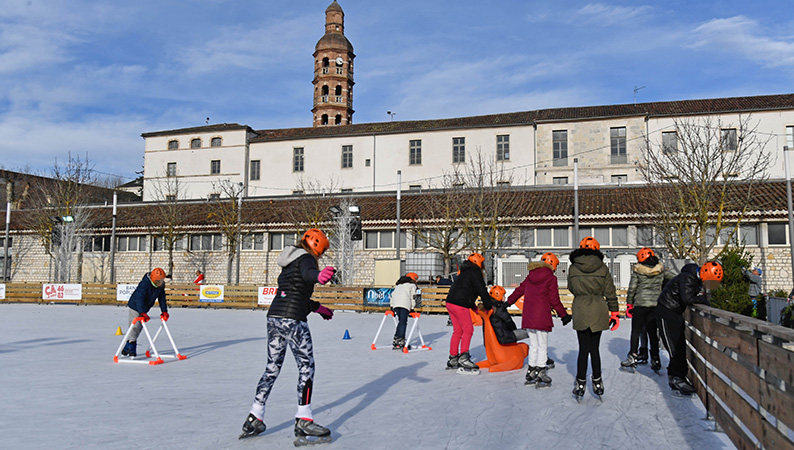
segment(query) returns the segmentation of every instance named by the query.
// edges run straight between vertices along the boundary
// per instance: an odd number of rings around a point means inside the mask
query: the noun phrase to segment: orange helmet
[[[580,248],[582,248],[594,250],[600,250],[600,245],[598,241],[594,238],[589,236],[581,240],[580,244]]]
[[[723,279],[723,267],[719,263],[712,261],[708,261],[701,267],[699,272],[701,280],[705,281],[709,280],[720,281]]]
[[[481,254],[477,253],[472,253],[472,254],[468,256],[467,260],[473,263],[479,267],[481,268],[483,267],[483,263],[485,259]]]
[[[316,257],[320,256],[330,247],[329,241],[324,232],[315,228],[313,228],[306,231],[303,236],[302,240],[305,244]]]
[[[494,285],[490,290],[489,293],[492,298],[499,301],[503,301],[506,291],[503,287],[498,285]]]
[[[163,280],[166,276],[166,275],[163,269],[159,268],[156,268],[151,271],[150,276],[151,282],[155,282]]]
[[[639,250],[637,254],[637,258],[638,262],[643,262],[649,258],[655,256],[655,254],[653,250],[647,247],[643,247],[643,248]]]
[[[544,254],[543,254],[541,258],[541,261],[546,263],[552,266],[552,270],[556,271],[556,269],[559,263],[559,259],[558,258],[554,253],[548,252]]]
[[[411,272],[409,273],[407,273],[406,276],[407,277],[411,279],[415,282],[417,282],[419,277],[418,274]]]

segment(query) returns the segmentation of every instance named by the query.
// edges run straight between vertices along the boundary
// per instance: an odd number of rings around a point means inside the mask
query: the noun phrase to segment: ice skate
[[[462,374],[467,374],[474,375],[479,374],[479,367],[475,363],[470,360],[470,356],[468,352],[462,352],[458,357],[458,366],[457,373]]]
[[[527,371],[525,378],[525,385],[532,385],[536,383],[537,381],[538,376],[539,368],[531,366],[528,366]]]
[[[392,349],[395,350],[401,350],[404,345],[405,341],[405,339],[404,338],[394,337],[393,340]]]
[[[243,432],[238,439],[243,439],[251,437],[257,436],[262,433],[266,430],[266,425],[253,414],[249,413],[247,418],[242,427]]]
[[[585,391],[586,387],[586,380],[576,378],[574,388],[572,392],[578,402],[580,403]]]
[[[672,389],[672,393],[674,397],[688,397],[696,392],[694,386],[685,378],[674,376],[668,376],[669,384]]]
[[[459,361],[459,355],[455,355],[453,356],[449,356],[449,358],[446,366],[446,370],[456,370],[460,367],[459,364],[458,359]]]
[[[657,356],[651,358],[651,363],[650,367],[655,373],[660,374],[661,365],[660,358]]]
[[[631,373],[636,373],[636,367],[638,363],[637,358],[638,358],[637,354],[629,353],[627,359],[620,363],[620,370]]]
[[[312,420],[301,418],[296,418],[294,432],[296,438],[294,442],[295,447],[323,444],[332,442],[331,433],[329,429],[317,424]]]
[[[648,352],[647,348],[640,348],[636,360],[637,358],[637,364],[644,365],[648,363]]]
[[[603,401],[601,396],[603,395],[604,391],[604,386],[603,381],[601,377],[595,378],[591,378],[593,392],[599,399],[599,400]]]
[[[540,369],[537,375],[537,381],[535,385],[536,389],[550,387],[552,382],[552,378],[547,375],[547,366]]]
[[[549,358],[548,357],[546,363],[546,367],[547,369],[551,369],[555,368],[555,362],[553,359]]]
[[[137,355],[137,345],[136,341],[127,341],[124,348],[121,353],[122,356],[136,357]]]

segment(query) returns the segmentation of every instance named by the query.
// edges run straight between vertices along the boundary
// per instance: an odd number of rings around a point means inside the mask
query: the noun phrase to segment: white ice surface
[[[588,391],[580,405],[571,396],[577,350],[575,331],[557,321],[549,340],[550,355],[558,366],[549,372],[554,384],[543,391],[523,385],[525,370],[468,376],[444,370],[451,331],[445,315],[421,316],[420,329],[433,350],[406,354],[388,349],[372,351],[370,345],[383,315],[339,312],[328,322],[313,313],[310,318],[316,361],[313,401],[315,421],[332,429],[334,442],[322,447],[344,449],[631,449],[734,448],[727,437],[714,429],[697,397],[682,399],[671,397],[666,376],[657,376],[643,365],[635,375],[616,369],[628,350],[629,322],[623,321],[619,330],[602,334],[601,351],[606,392],[602,403]],[[122,338],[113,334],[120,325],[126,332],[127,308],[100,306],[0,304],[0,449],[233,449],[292,448],[297,370],[290,355],[268,401],[264,419],[269,429],[261,436],[241,441],[237,439],[265,364],[265,311],[172,308],[169,324],[178,348],[188,359],[155,366],[114,363],[112,358]],[[476,328],[471,350],[474,361],[485,358],[480,328]],[[390,345],[393,327],[385,326],[379,344]],[[169,347],[163,338],[157,340],[159,351]],[[154,332],[160,322],[155,318],[149,323]],[[342,340],[347,329],[352,339]]]

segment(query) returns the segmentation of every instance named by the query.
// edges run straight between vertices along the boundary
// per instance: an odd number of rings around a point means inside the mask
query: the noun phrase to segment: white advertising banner
[[[5,295],[5,284],[0,284],[0,300],[4,300],[6,298]]]
[[[135,290],[137,286],[136,284],[117,284],[117,301],[124,302],[128,302],[132,294]]]
[[[277,287],[271,286],[262,286],[264,287],[259,287],[258,292],[258,305],[270,305],[275,297],[277,289]]]
[[[223,302],[224,298],[224,286],[220,285],[201,285],[199,295],[199,300],[202,302]]]
[[[82,284],[60,284],[54,283],[52,284],[42,284],[42,300],[82,300]]]

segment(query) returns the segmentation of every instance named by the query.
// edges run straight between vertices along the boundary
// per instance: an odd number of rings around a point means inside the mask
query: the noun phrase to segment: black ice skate
[[[627,359],[620,363],[620,370],[631,373],[636,373],[636,367],[638,363],[638,355],[633,353],[629,353]]]
[[[576,378],[574,388],[572,392],[578,402],[581,403],[581,400],[585,392],[586,386],[586,379],[580,379]]]
[[[460,367],[459,364],[458,359],[459,361],[459,355],[455,355],[453,356],[449,356],[449,358],[446,366],[446,370],[456,370]]]
[[[127,341],[124,348],[121,353],[122,356],[126,356],[135,357],[137,356],[137,345],[136,341]]]
[[[551,386],[552,380],[547,374],[547,367],[542,367],[539,371],[537,375],[537,381],[535,385],[536,389],[539,388],[545,388]]]
[[[401,350],[404,345],[405,341],[405,339],[404,338],[394,337],[393,340],[392,350]]]
[[[294,444],[296,447],[329,443],[332,441],[331,433],[329,429],[317,424],[312,420],[301,418],[296,418],[294,430],[294,433],[296,437]]]
[[[685,378],[674,376],[668,376],[669,385],[672,389],[672,393],[674,397],[688,397],[695,393],[695,389],[689,381]]]
[[[603,395],[604,391],[604,386],[603,381],[601,377],[595,378],[591,378],[593,392],[599,399],[599,400],[603,401],[601,397]]]
[[[239,437],[239,439],[243,439],[251,437],[257,436],[262,433],[266,430],[266,426],[262,421],[257,418],[252,414],[250,412],[247,418],[242,427],[243,433]]]
[[[660,358],[657,356],[651,358],[651,363],[650,367],[655,373],[660,374],[661,365]]]
[[[462,352],[458,357],[458,368],[457,373],[462,374],[466,374],[475,375],[479,374],[479,367],[475,363],[471,361],[470,356],[468,352]]]
[[[546,363],[546,367],[547,369],[551,369],[555,368],[555,362],[553,359],[549,358],[548,357]]]
[[[538,374],[540,369],[536,367],[532,366],[528,366],[527,372],[525,378],[525,385],[532,385],[536,383],[537,382]]]
[[[647,348],[640,348],[639,351],[637,358],[637,364],[643,365],[648,363],[648,352]]]

